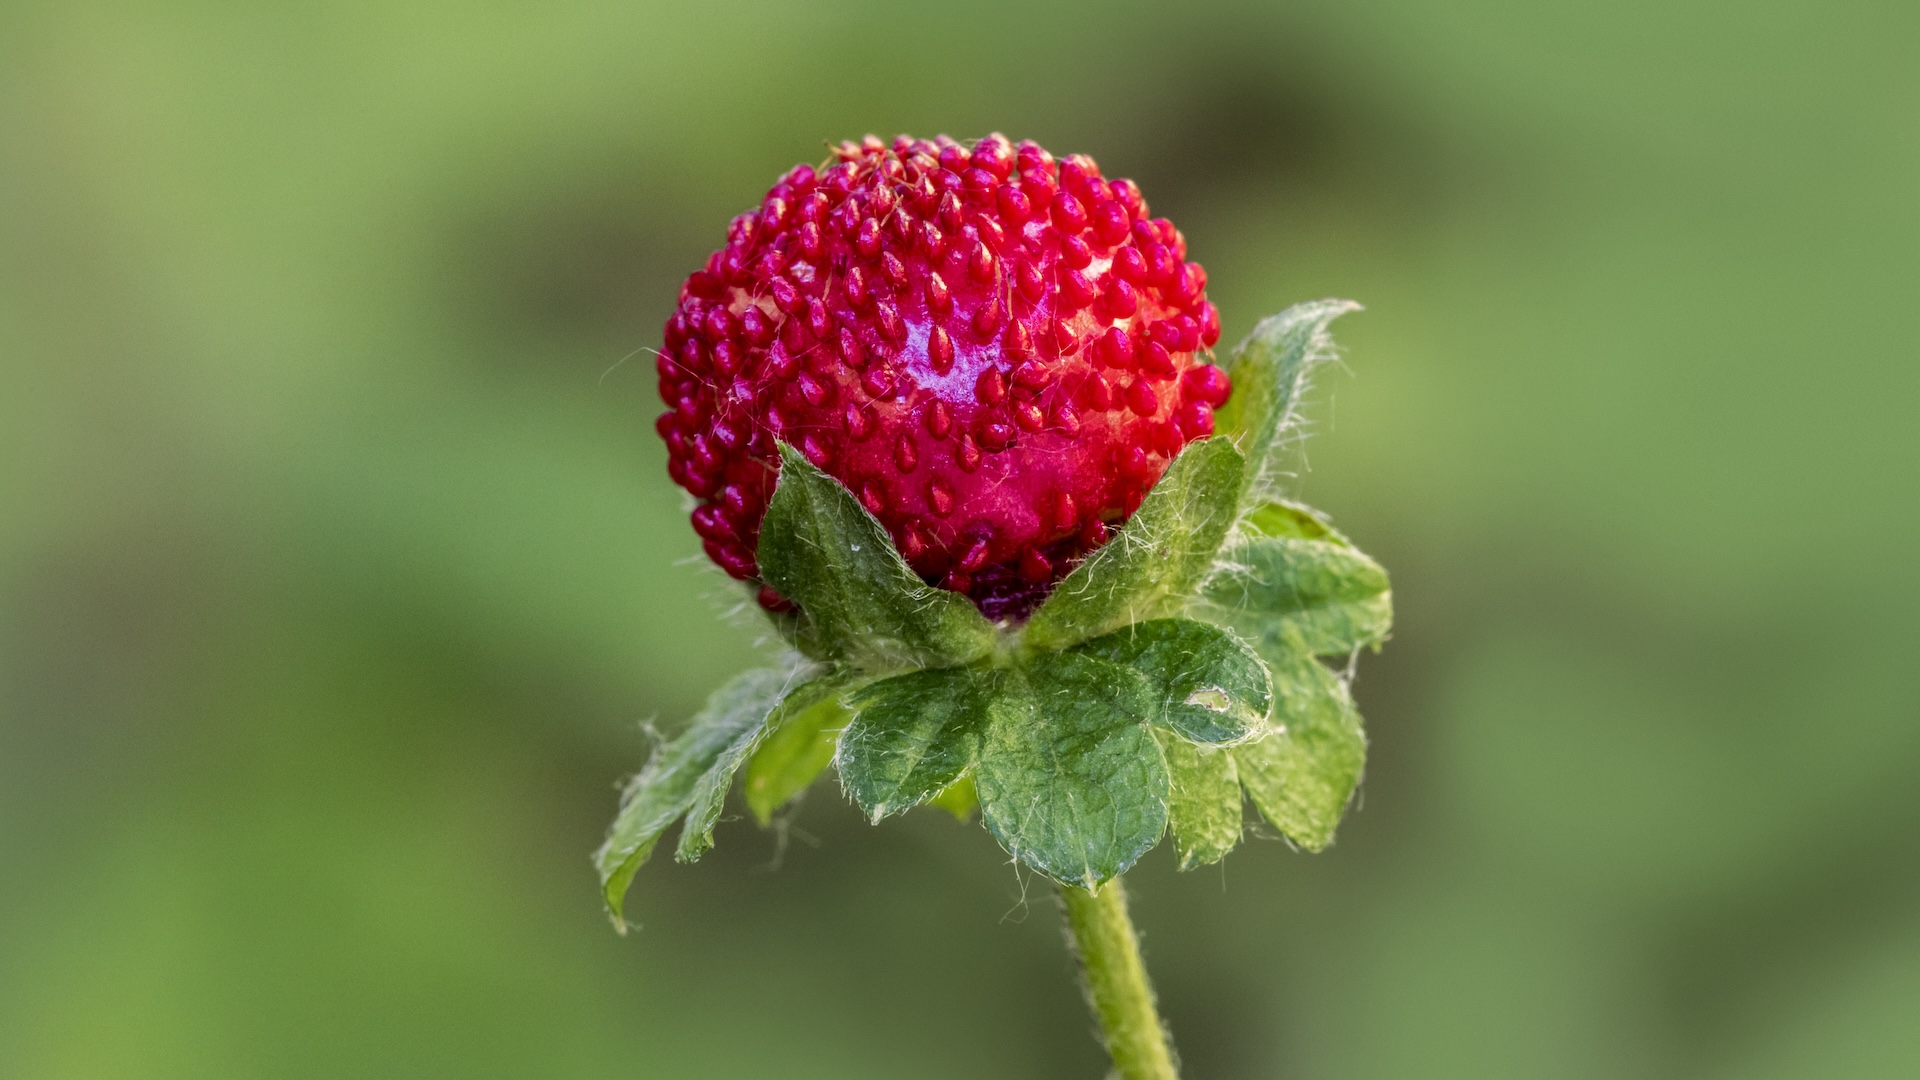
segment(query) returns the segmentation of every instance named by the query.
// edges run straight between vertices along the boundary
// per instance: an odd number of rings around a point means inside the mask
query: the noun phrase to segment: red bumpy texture
[[[1213,411],[1231,391],[1226,375],[1198,355],[1219,339],[1218,311],[1205,298],[1206,275],[1170,221],[1152,218],[1134,182],[1103,179],[1093,160],[1076,154],[1058,162],[1040,146],[994,134],[968,147],[947,138],[842,143],[829,167],[796,166],[769,191],[758,210],[733,219],[726,244],[685,281],[659,357],[660,392],[669,409],[656,425],[670,448],[670,477],[701,501],[691,518],[712,560],[735,578],[753,579],[759,526],[777,479],[776,440],[784,440],[849,488],[889,531],[911,567],[929,581],[969,595],[990,617],[1020,617],[1131,513],[1185,443],[1213,432]],[[764,587],[759,600],[777,611],[786,602]]]

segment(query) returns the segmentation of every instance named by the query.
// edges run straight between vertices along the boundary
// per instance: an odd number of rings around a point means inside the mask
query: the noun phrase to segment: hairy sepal
[[[985,827],[1017,861],[1059,882],[1091,889],[1124,872],[1159,840],[1167,825],[1169,783],[1167,764],[1149,722],[1158,707],[1154,686],[1136,670],[1080,652],[1038,655],[1003,681],[981,743],[975,781]]]
[[[1263,661],[1233,633],[1192,619],[1169,618],[1143,621],[1080,644],[1072,650],[1130,667],[1146,678],[1156,697],[1151,721],[1192,742],[1223,747],[1248,741],[1265,733],[1272,697],[1269,675]]]
[[[1225,748],[1202,747],[1164,730],[1155,733],[1167,762],[1170,780],[1168,815],[1181,871],[1213,863],[1225,857],[1237,845],[1243,829],[1243,794],[1233,752]]]
[[[646,766],[624,787],[620,809],[603,845],[595,854],[604,900],[616,927],[624,933],[623,903],[628,886],[667,828],[697,807],[704,818],[711,806],[713,815],[731,777],[771,713],[790,690],[796,677],[792,668],[752,670],[735,677],[712,694],[684,732],[656,750]],[[711,820],[703,828],[710,839]],[[682,849],[689,846],[683,833]]]
[[[1235,351],[1225,368],[1232,380],[1234,394],[1216,413],[1216,431],[1235,442],[1247,461],[1239,501],[1244,509],[1274,495],[1282,470],[1280,454],[1297,422],[1297,408],[1312,368],[1335,355],[1327,326],[1337,317],[1362,308],[1350,300],[1330,299],[1299,304],[1261,321]]]
[[[747,764],[743,785],[745,798],[758,823],[769,825],[776,811],[811,785],[832,761],[839,736],[852,716],[841,697],[855,682],[845,672],[835,671],[795,688],[768,719],[765,733]]]
[[[1316,852],[1329,844],[1363,774],[1367,741],[1347,681],[1315,657],[1344,657],[1385,641],[1391,629],[1392,601],[1388,574],[1313,509],[1283,500],[1267,500],[1248,509],[1189,614],[1235,631],[1265,660],[1273,684],[1272,733],[1234,751],[1235,771],[1260,812],[1296,846]]]
[[[868,684],[851,699],[855,715],[841,739],[835,762],[847,794],[874,823],[931,799],[955,785],[978,758],[982,737],[999,709],[1025,710],[1026,704],[1018,687],[1010,687],[1020,676],[1006,669],[964,667],[922,670]]]
[[[1201,601],[1211,621],[1232,626],[1251,639],[1277,641],[1290,635],[1314,655],[1337,656],[1384,642],[1392,626],[1392,597],[1387,572],[1309,508],[1285,501],[1265,503],[1245,518],[1233,544],[1222,553],[1222,567],[1206,582]]]
[[[939,808],[947,812],[960,822],[967,822],[979,808],[977,789],[972,774],[968,773],[928,800],[926,805]]]
[[[1243,473],[1243,457],[1228,440],[1216,438],[1188,444],[1121,530],[1060,583],[1028,623],[1022,640],[1028,650],[1041,652],[1059,650],[1132,623],[1181,613],[1209,569],[1233,522]]]
[[[1256,646],[1268,663],[1274,691],[1273,732],[1262,739],[1231,750],[1241,783],[1262,815],[1298,847],[1316,852],[1327,847],[1363,775],[1367,742],[1347,683],[1313,656],[1297,635],[1289,634]]]
[[[906,565],[884,528],[841,483],[814,466],[790,446],[781,443],[781,478],[763,519],[758,554],[761,575],[768,584],[801,607],[801,615],[784,620],[796,646],[818,659],[841,661],[863,672],[877,673],[962,664],[989,653],[996,641],[996,631],[964,595],[929,587]]]

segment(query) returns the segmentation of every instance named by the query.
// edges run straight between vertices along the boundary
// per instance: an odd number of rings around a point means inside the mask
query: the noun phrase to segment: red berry
[[[969,594],[991,617],[1022,616],[1085,554],[1104,543],[1186,442],[1212,432],[1212,412],[1231,392],[1226,376],[1195,353],[1219,340],[1219,314],[1205,298],[1205,272],[1185,259],[1185,239],[1165,219],[1151,219],[1137,185],[1108,178],[1083,154],[1057,160],[1036,144],[992,135],[969,147],[947,139],[843,142],[825,171],[799,165],[780,179],[755,212],[734,219],[723,247],[685,281],[658,363],[670,476],[702,501],[692,520],[711,558],[733,577],[757,574],[753,545],[777,475],[776,438],[844,482],[887,528],[912,566],[927,579]],[[763,587],[757,599],[772,611],[791,609],[791,602]]]

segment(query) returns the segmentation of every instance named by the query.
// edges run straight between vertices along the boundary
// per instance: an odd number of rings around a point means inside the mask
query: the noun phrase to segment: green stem
[[[1096,893],[1066,885],[1059,889],[1070,939],[1080,961],[1089,1003],[1100,1024],[1106,1046],[1120,1080],[1179,1080],[1170,1043],[1157,1010],[1120,880],[1115,877]]]

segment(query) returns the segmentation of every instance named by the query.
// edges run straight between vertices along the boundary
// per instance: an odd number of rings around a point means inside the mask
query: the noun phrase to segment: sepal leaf
[[[1129,667],[1146,677],[1157,698],[1157,709],[1151,720],[1194,742],[1212,745],[1242,743],[1263,734],[1271,703],[1270,680],[1264,663],[1249,647],[1225,629],[1188,619],[1169,618],[1143,621],[1083,643],[1073,650]]]
[[[603,898],[617,928],[624,931],[623,902],[630,883],[667,828],[701,802],[703,808],[713,800],[716,787],[722,796],[742,753],[791,685],[792,672],[782,669],[757,669],[738,675],[712,694],[685,731],[656,751],[647,764],[625,787],[618,815],[594,859],[602,882]]]
[[[1063,580],[1035,613],[1025,629],[1024,641],[1035,650],[1058,650],[1137,621],[1179,613],[1206,574],[1233,521],[1242,473],[1242,457],[1228,440],[1215,438],[1190,443],[1168,468],[1124,527]]]
[[[767,730],[747,764],[743,786],[748,805],[761,825],[769,825],[776,810],[811,785],[833,758],[838,738],[851,716],[840,697],[850,684],[846,675],[837,672],[796,687],[767,721]]]
[[[1260,648],[1273,676],[1275,731],[1263,739],[1232,750],[1239,777],[1253,803],[1272,824],[1302,849],[1318,852],[1331,843],[1338,824],[1360,780],[1364,768],[1366,741],[1358,712],[1346,683],[1310,654],[1297,639]]]
[[[694,863],[714,846],[713,832],[723,809],[725,799],[734,777],[757,746],[765,730],[764,721],[740,731],[696,782],[675,852],[676,862]]]
[[[1155,734],[1167,762],[1170,779],[1168,817],[1182,871],[1219,861],[1237,845],[1242,832],[1243,796],[1234,757],[1229,750],[1198,746],[1163,730]]]
[[[1254,640],[1278,640],[1291,634],[1313,655],[1343,655],[1385,641],[1392,624],[1392,599],[1387,571],[1306,508],[1286,503],[1268,503],[1247,518],[1246,537],[1223,552],[1225,567],[1206,582],[1204,597],[1214,621],[1233,626]]]
[[[762,579],[801,608],[793,634],[797,645],[819,659],[843,660],[864,671],[877,672],[960,664],[981,657],[994,646],[996,631],[964,595],[928,586],[905,564],[884,528],[843,486],[785,443],[781,443],[781,478],[762,521],[758,555]]]
[[[979,807],[977,790],[972,776],[968,773],[927,801],[927,805],[937,807],[944,810],[963,823],[969,820]]]
[[[1004,681],[990,711],[975,777],[985,827],[1019,861],[1061,883],[1093,888],[1130,868],[1164,833],[1167,820],[1168,776],[1166,762],[1147,722],[1158,706],[1153,687],[1137,671],[1090,655],[1070,652],[1044,654]]]
[[[926,801],[955,784],[978,757],[983,734],[995,710],[1007,698],[1006,683],[1018,677],[1010,671],[985,668],[941,668],[908,673],[869,684],[852,697],[854,717],[840,741],[836,762],[843,785],[849,796],[874,823]],[[1017,693],[1011,701],[1024,701]]]
[[[1246,507],[1272,494],[1279,470],[1277,459],[1289,429],[1296,423],[1296,410],[1311,368],[1334,355],[1328,325],[1338,316],[1361,309],[1359,304],[1346,300],[1330,299],[1298,304],[1261,321],[1235,351],[1225,368],[1233,383],[1232,395],[1216,414],[1216,430],[1234,440],[1247,460],[1240,503]]]

